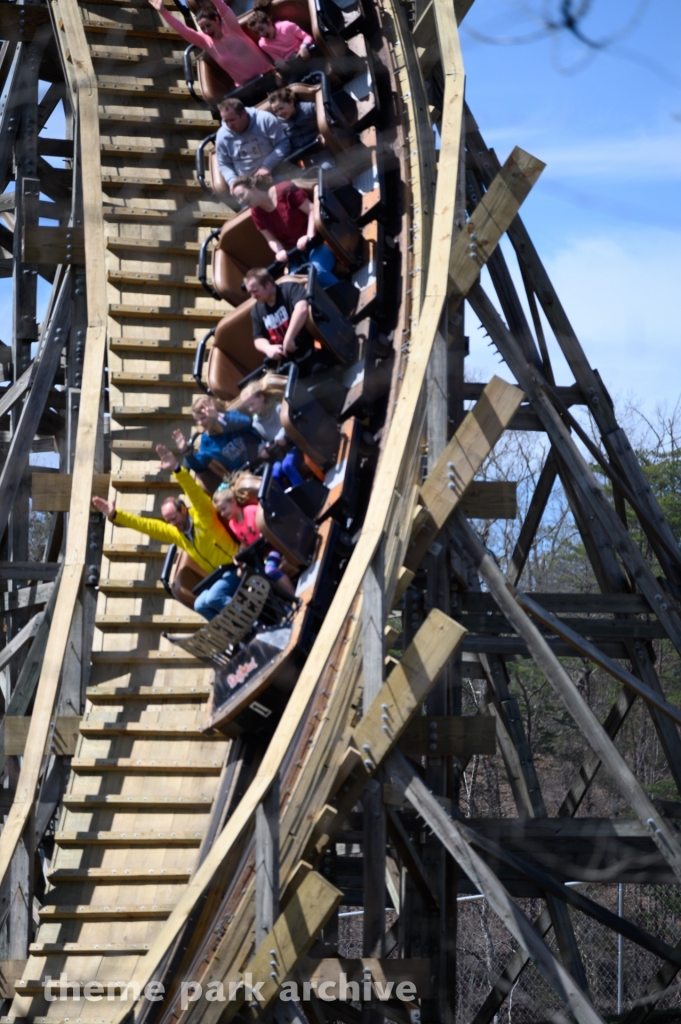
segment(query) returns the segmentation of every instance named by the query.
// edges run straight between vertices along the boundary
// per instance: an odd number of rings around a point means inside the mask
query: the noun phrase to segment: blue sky
[[[661,401],[673,406],[681,396],[679,295],[681,274],[681,75],[678,58],[681,33],[681,4],[676,0],[616,0],[594,0],[582,28],[594,40],[615,34],[637,12],[640,17],[634,29],[616,43],[592,55],[563,31],[524,45],[493,45],[479,40],[479,34],[497,39],[525,37],[542,29],[541,15],[556,16],[559,0],[477,0],[461,27],[468,102],[487,142],[503,161],[516,143],[547,163],[546,170],[523,206],[523,216],[592,364],[598,368],[615,399],[634,399],[647,414]],[[497,367],[474,328],[471,332],[471,366],[486,375]],[[560,382],[571,381],[566,366]]]

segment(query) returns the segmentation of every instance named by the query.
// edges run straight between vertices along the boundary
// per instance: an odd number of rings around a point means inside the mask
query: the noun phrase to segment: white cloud
[[[639,400],[641,411],[652,412],[659,402],[675,404],[681,394],[681,318],[678,307],[678,290],[681,277],[681,233],[634,228],[623,235],[600,235],[568,241],[545,261],[546,268],[591,365],[598,369],[613,398],[633,395]],[[471,340],[471,365],[487,378],[493,371],[507,376],[491,349],[486,349],[481,334],[474,328],[472,316],[468,323]],[[562,358],[556,341],[548,335],[550,353],[559,383],[571,384],[573,379]]]

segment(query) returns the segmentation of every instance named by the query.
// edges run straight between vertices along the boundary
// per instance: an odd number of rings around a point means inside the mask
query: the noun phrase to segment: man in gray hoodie
[[[229,98],[217,105],[223,122],[217,134],[216,143],[218,167],[227,185],[231,188],[231,182],[237,177],[244,174],[257,176],[270,175],[275,167],[291,150],[290,141],[280,120],[271,113],[251,107],[246,108],[238,98]]]

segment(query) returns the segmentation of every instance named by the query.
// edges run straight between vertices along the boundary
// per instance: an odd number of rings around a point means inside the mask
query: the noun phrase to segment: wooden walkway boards
[[[30,1018],[106,1019],[118,1002],[92,1003],[46,999],[45,980],[65,974],[70,981],[126,981],[133,975],[194,870],[231,742],[223,736],[204,737],[197,728],[210,687],[210,670],[186,656],[175,656],[161,632],[179,620],[190,630],[201,620],[158,587],[160,545],[107,523],[88,705],[55,838],[55,853],[49,877],[52,885],[11,1016]],[[229,309],[197,288],[197,253],[204,236],[229,215],[229,209],[209,200],[189,175],[188,153],[215,127],[208,112],[191,101],[182,77],[182,41],[157,29],[158,17],[149,6],[100,4],[80,2],[99,87],[103,204],[107,242],[108,356],[111,417],[112,475],[133,478],[130,486],[110,490],[120,508],[158,514],[167,491],[157,485],[158,467],[151,442],[169,442],[172,428],[187,426],[187,411],[196,395],[191,369],[197,340]],[[104,27],[111,20],[138,32],[129,37]]]

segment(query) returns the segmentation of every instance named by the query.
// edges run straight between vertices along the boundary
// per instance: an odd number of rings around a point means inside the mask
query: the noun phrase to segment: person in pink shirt
[[[237,88],[254,78],[272,70],[272,63],[258,46],[242,29],[236,16],[223,0],[214,0],[214,4],[205,4],[200,7],[196,15],[199,31],[190,28],[166,9],[163,0],[149,0],[150,4],[175,31],[188,42],[202,47],[230,76]]]
[[[313,44],[313,38],[296,24],[290,21],[273,21],[263,9],[258,9],[253,11],[247,22],[247,27],[256,33],[259,37],[258,46],[275,61],[286,61],[296,57],[306,60],[310,58],[310,48]]]
[[[257,501],[241,504],[237,496],[237,489],[223,483],[213,496],[213,504],[222,523],[244,549],[259,539],[261,534],[257,527],[256,519],[258,507]],[[270,580],[275,582],[288,593],[293,594],[295,589],[289,577],[283,573],[279,565],[281,557],[278,552],[270,551],[265,562],[265,573]]]

